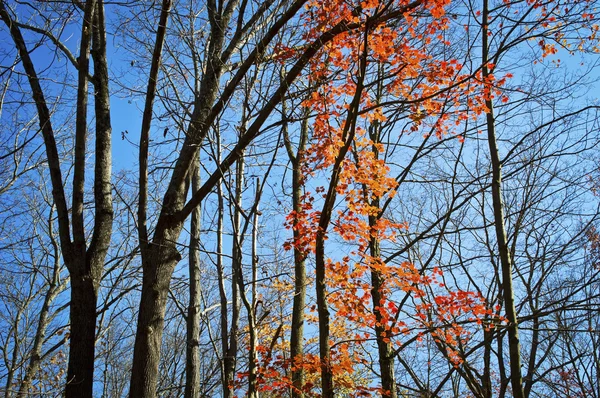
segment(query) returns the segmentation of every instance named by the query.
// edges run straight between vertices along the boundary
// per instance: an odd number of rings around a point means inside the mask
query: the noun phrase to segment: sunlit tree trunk
[[[505,227],[502,191],[502,166],[497,145],[494,111],[492,99],[488,97],[486,101],[487,112],[486,117],[487,134],[492,170],[492,197],[496,236],[501,266],[503,299],[506,311],[510,365],[510,377],[513,396],[517,398],[524,398],[521,368],[520,345],[517,315],[515,305],[512,271],[512,261],[508,245],[508,239]],[[488,23],[482,23],[482,74],[485,85],[490,74],[488,63]],[[482,20],[487,22],[489,13],[488,0],[483,0]],[[487,87],[491,92],[491,86]]]
[[[290,345],[290,355],[292,362],[292,380],[293,388],[291,392],[292,398],[303,398],[302,388],[304,383],[304,371],[302,361],[304,353],[304,318],[306,287],[306,268],[305,264],[306,254],[294,245],[294,289]],[[303,181],[302,174],[302,163],[308,137],[308,108],[303,112],[304,119],[301,124],[300,133],[297,150],[295,152],[290,139],[288,129],[286,104],[283,100],[282,105],[284,121],[282,131],[288,156],[292,165],[292,209],[297,214],[302,213],[302,205],[301,201]],[[300,231],[294,228],[293,237],[296,242],[300,237]]]

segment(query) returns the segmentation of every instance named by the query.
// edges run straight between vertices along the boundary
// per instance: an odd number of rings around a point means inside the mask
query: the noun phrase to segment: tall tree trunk
[[[163,0],[147,88],[140,138],[139,168],[138,233],[143,270],[143,280],[142,289],[134,349],[134,355],[130,388],[130,397],[154,397],[158,375],[158,369],[166,300],[171,275],[176,264],[182,258],[170,237],[178,238],[182,226],[176,226],[174,230],[163,227],[160,233],[162,239],[158,245],[150,245],[147,229],[148,167],[148,153],[149,137],[156,86],[171,4],[171,0]]]
[[[86,1],[80,45],[80,52],[78,60],[78,81],[73,173],[72,216],[73,243],[72,247],[74,258],[66,263],[71,275],[70,336],[70,346],[67,373],[66,398],[91,397],[93,388],[96,308],[97,292],[91,276],[87,270],[85,233],[84,224],[84,194],[87,130],[87,119],[89,59],[91,44],[93,15],[95,10],[95,0]]]
[[[260,182],[257,181],[252,232],[252,262],[251,299],[249,300],[245,293],[245,287],[246,285],[243,271],[240,266],[236,271],[236,281],[238,285],[239,295],[247,313],[249,341],[248,364],[248,390],[246,396],[249,398],[258,398],[257,383],[257,360],[256,349],[257,341],[256,328],[255,305],[256,290],[255,288],[257,257],[256,258],[257,242],[258,203],[260,199]],[[249,219],[248,218],[242,231],[237,230],[235,235],[240,239],[238,245],[241,249],[244,236]],[[237,176],[241,179],[244,176]]]
[[[233,384],[235,377],[235,370],[237,363],[238,339],[238,334],[240,310],[240,297],[243,293],[240,288],[238,282],[241,277],[242,269],[242,243],[243,237],[241,234],[241,215],[240,211],[242,204],[242,191],[244,175],[244,160],[242,154],[236,165],[235,182],[236,183],[234,200],[235,202],[232,222],[233,226],[232,267],[232,279],[231,283],[232,297],[231,320],[231,326],[229,332],[229,336],[228,350],[225,359],[225,379],[227,386],[224,396],[229,398],[234,396]]]
[[[256,321],[257,298],[256,285],[259,259],[258,252],[258,226],[260,210],[258,206],[261,196],[260,179],[256,178],[256,188],[254,210],[254,214],[252,224],[252,250],[251,254],[252,258],[251,263],[251,299],[249,303],[248,319],[250,331],[249,370],[249,389],[248,394],[249,398],[258,398],[259,394],[257,390],[257,340]]]
[[[315,241],[316,290],[319,333],[319,343],[321,367],[321,379],[322,397],[327,398],[334,398],[333,374],[331,369],[329,312],[327,300],[325,243],[328,228],[330,224],[337,194],[336,190],[340,178],[343,161],[354,139],[356,118],[358,114],[359,103],[362,87],[357,91],[353,102],[349,109],[349,113],[344,131],[342,135],[344,143],[337,156],[332,172],[325,200],[322,209]]]
[[[293,387],[291,393],[292,398],[303,398],[304,372],[303,366],[304,346],[304,318],[306,287],[306,268],[305,264],[306,254],[294,245],[294,292],[290,344],[290,352],[292,372],[292,381]],[[301,201],[303,181],[301,168],[308,135],[308,124],[309,110],[305,108],[304,117],[301,126],[298,147],[295,154],[288,134],[285,100],[282,104],[284,122],[282,131],[289,159],[292,164],[292,210],[297,214],[302,213],[302,205]],[[300,232],[294,228],[293,233],[294,242],[300,238]]]
[[[487,111],[486,118],[487,135],[492,166],[492,197],[495,228],[502,273],[502,287],[506,312],[509,349],[511,386],[514,398],[524,398],[521,367],[520,346],[517,315],[515,305],[512,272],[512,261],[508,245],[508,240],[505,228],[502,192],[502,166],[497,145],[494,110],[492,101],[489,97],[486,102]],[[490,75],[489,65],[488,28],[487,24],[489,13],[488,0],[483,0],[482,22],[482,74],[485,85]],[[489,92],[490,97],[492,88],[488,86]]]
[[[163,0],[161,12],[159,20],[155,43],[147,86],[140,136],[139,151],[139,185],[138,190],[139,194],[137,214],[138,218],[138,237],[142,258],[149,255],[148,250],[149,240],[147,226],[148,178],[149,136],[153,114],[153,107],[156,94],[156,88],[159,70],[161,64],[163,48],[165,40],[168,20],[171,4],[171,0]]]
[[[217,214],[217,257],[216,264],[219,288],[220,304],[221,348],[222,353],[221,370],[221,385],[224,397],[233,397],[233,387],[237,350],[237,335],[239,315],[239,306],[237,296],[237,276],[233,269],[232,284],[232,308],[231,329],[229,326],[229,309],[225,284],[225,276],[223,260],[223,240],[224,210],[225,206],[223,189],[220,181],[217,185],[217,199],[218,203]],[[221,141],[220,132],[217,126],[215,130],[216,140],[216,148],[217,162],[221,163]],[[236,241],[234,236],[234,246]]]
[[[104,8],[103,1],[95,2],[94,23],[92,29],[92,52],[94,68],[94,102],[96,131],[95,152],[94,187],[95,219],[93,231],[89,246],[82,259],[77,259],[71,270],[71,344],[67,377],[68,381],[66,392],[66,397],[77,397],[92,396],[95,350],[96,308],[98,293],[106,256],[109,248],[112,232],[113,211],[112,206],[111,166],[111,135],[110,102],[108,84],[108,69],[106,55],[106,42]],[[83,235],[77,238],[75,217],[73,226],[75,253],[79,251],[78,242],[85,242],[85,231],[79,231]]]
[[[185,398],[200,398],[200,360],[199,356],[200,322],[201,289],[200,280],[200,247],[201,209],[199,205],[192,213],[190,225],[189,258],[189,300],[187,320],[186,373]],[[192,179],[192,188],[195,192],[200,186],[200,162],[198,157]]]
[[[224,397],[228,390],[229,382],[227,375],[229,365],[227,355],[229,351],[228,324],[228,307],[225,283],[225,279],[223,261],[223,233],[224,211],[224,201],[221,181],[217,185],[217,198],[218,202],[217,215],[217,227],[216,236],[217,244],[216,253],[217,257],[216,262],[217,274],[219,287],[220,305],[221,348],[222,355],[221,368],[221,382]],[[217,156],[219,162],[220,160],[220,137],[217,135]]]
[[[316,240],[316,286],[318,314],[319,336],[319,349],[321,365],[321,382],[322,396],[325,398],[334,398],[333,375],[330,362],[330,344],[329,340],[330,334],[329,315],[329,311],[327,303],[327,294],[325,276],[325,257],[324,244],[326,231],[319,231]]]
[[[386,299],[384,292],[385,276],[375,267],[370,267],[371,279],[371,289],[372,305],[376,323],[375,328],[380,375],[383,392],[382,397],[393,398],[397,397],[396,385],[394,371],[394,350],[392,349],[390,331],[385,329],[387,329],[380,310],[381,303]],[[382,261],[381,256],[380,240],[377,236],[377,225],[382,215],[380,198],[373,196],[369,204],[370,193],[367,186],[363,185],[363,191],[364,199],[372,209],[377,209],[378,213],[369,215],[368,220],[370,230],[369,247],[369,252],[372,261],[378,262]],[[372,142],[371,151],[375,160],[379,160],[379,151],[378,147],[381,143],[381,127],[379,122],[373,121],[369,127],[369,137]],[[379,105],[381,100],[383,88],[383,78],[381,68],[378,71],[380,78],[377,88],[377,94],[375,99]]]

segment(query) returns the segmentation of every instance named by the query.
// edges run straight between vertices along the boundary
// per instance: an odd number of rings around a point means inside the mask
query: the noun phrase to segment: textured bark
[[[85,3],[85,8],[80,43],[80,51],[78,59],[78,78],[74,152],[73,175],[72,214],[73,242],[73,247],[74,253],[78,260],[85,257],[86,244],[85,237],[84,216],[83,212],[84,208],[84,188],[86,163],[85,165],[86,151],[88,112],[88,82],[90,50],[91,50],[92,29],[96,0],[90,0]],[[75,370],[74,365],[70,365],[69,369]]]
[[[158,365],[160,354],[160,348],[168,288],[168,283],[174,267],[181,257],[171,240],[166,246],[149,246],[146,222],[147,199],[148,193],[148,146],[156,84],[166,32],[168,17],[171,5],[169,0],[163,1],[147,89],[140,141],[139,163],[140,161],[138,216],[138,234],[144,271],[142,290],[134,350],[134,356],[130,390],[130,397],[155,397],[155,390],[158,377]],[[165,238],[175,233],[178,237],[181,227],[176,232],[162,231]]]
[[[74,258],[66,263],[71,275],[70,335],[71,347],[70,345],[67,373],[66,397],[91,397],[93,388],[96,308],[97,293],[92,276],[86,271],[86,245],[84,221],[84,195],[86,146],[87,136],[88,86],[89,60],[91,45],[93,16],[95,11],[95,0],[86,1],[78,61],[78,81],[73,174],[72,215],[73,242],[72,247]]]
[[[92,236],[88,247],[85,251],[85,231],[78,232],[77,217],[73,217],[74,252],[79,253],[81,243],[85,254],[71,266],[67,263],[71,276],[71,342],[67,375],[66,397],[92,397],[94,368],[95,347],[96,309],[98,293],[106,256],[109,248],[112,232],[113,211],[112,206],[111,167],[111,134],[110,103],[108,85],[108,69],[106,55],[106,44],[104,10],[103,1],[94,2],[95,8],[93,13],[92,44],[91,52],[94,66],[94,101],[96,136],[95,145],[94,192],[95,217]],[[84,193],[82,185],[80,194]],[[85,157],[82,161],[85,167]]]
[[[111,181],[112,171],[112,126],[111,121],[108,64],[106,52],[105,12],[103,0],[98,0],[96,10],[91,54],[93,59],[94,73],[95,143],[94,194],[94,203],[95,209],[93,231],[87,252],[88,267],[94,279],[95,284],[99,284],[106,256],[108,252],[112,234],[112,225],[114,217],[112,199],[112,185]]]
[[[93,388],[96,314],[97,290],[91,277],[87,277],[79,275],[73,275],[71,279],[70,329],[70,344],[66,391],[66,397],[91,397]],[[76,267],[81,267],[81,264],[72,264]]]
[[[70,266],[71,282],[71,343],[67,376],[68,380],[66,391],[66,397],[79,397],[92,396],[93,383],[97,296],[105,260],[108,250],[112,233],[112,223],[113,217],[111,183],[111,127],[108,82],[108,70],[106,56],[106,45],[104,11],[104,4],[100,1],[95,4],[92,50],[95,76],[94,85],[94,103],[96,127],[94,183],[95,218],[92,237],[83,258]],[[85,231],[78,238],[75,217],[73,229],[75,252],[79,252],[78,241],[83,242],[85,250]]]
[[[504,209],[502,194],[502,166],[498,150],[495,128],[495,120],[493,104],[491,99],[486,99],[486,106],[488,110],[486,117],[487,134],[492,168],[492,195],[495,230],[501,266],[503,299],[506,311],[510,365],[510,376],[512,391],[514,398],[524,398],[521,365],[519,332],[517,315],[515,305],[512,272],[512,262],[504,220]],[[488,63],[488,31],[487,24],[482,24],[482,74],[485,81],[490,74]],[[489,13],[488,0],[483,0],[482,20],[487,21]]]
[[[130,388],[130,397],[154,397],[156,393],[156,386],[158,378],[158,368],[160,357],[160,351],[164,322],[164,318],[170,279],[175,266],[182,258],[169,234],[165,234],[163,240],[164,244],[160,246],[151,246],[148,250],[146,262],[144,268],[143,280],[134,351],[134,358]]]

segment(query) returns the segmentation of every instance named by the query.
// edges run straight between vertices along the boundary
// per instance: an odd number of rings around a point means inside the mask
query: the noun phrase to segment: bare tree
[[[19,22],[14,10],[9,9],[4,2],[0,2],[0,16],[7,27],[29,82],[43,138],[52,187],[53,199],[57,210],[61,252],[71,277],[70,338],[69,362],[66,393],[68,397],[84,397],[92,395],[96,318],[96,301],[105,258],[110,244],[112,227],[111,158],[111,132],[104,6],[102,1],[87,1],[82,12],[82,25],[79,55],[74,65],[78,74],[76,126],[73,164],[73,187],[71,212],[69,210],[62,171],[63,163],[58,153],[53,121],[39,76],[23,33],[29,27]],[[93,231],[89,241],[86,235],[84,220],[84,206],[87,128],[88,84],[90,80],[90,54],[93,58],[94,74],[92,81],[94,88],[95,134],[94,200],[95,205]],[[53,32],[45,27],[41,28],[30,28],[44,39],[53,41]],[[65,49],[58,44],[59,51]]]

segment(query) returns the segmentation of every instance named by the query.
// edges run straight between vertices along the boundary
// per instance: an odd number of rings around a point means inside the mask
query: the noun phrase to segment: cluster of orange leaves
[[[256,349],[258,357],[257,382],[257,390],[269,396],[286,396],[294,388],[289,372],[301,367],[305,373],[305,381],[300,391],[307,397],[319,397],[318,389],[320,381],[321,362],[319,356],[312,353],[306,353],[293,361],[284,354],[288,350],[287,342],[283,339],[273,340],[274,334],[269,322],[264,322],[259,335],[260,340]],[[377,394],[380,389],[368,385],[368,381],[355,374],[355,364],[365,364],[365,360],[355,349],[352,339],[357,337],[362,339],[364,336],[356,336],[349,334],[350,327],[344,318],[335,318],[332,324],[333,338],[341,341],[332,351],[331,367],[334,374],[334,381],[339,390],[347,393],[352,396],[372,396]],[[235,390],[240,390],[248,376],[248,372],[239,372],[234,386]],[[315,317],[309,314],[307,318],[312,323],[316,322]],[[276,319],[271,320],[276,323]]]

